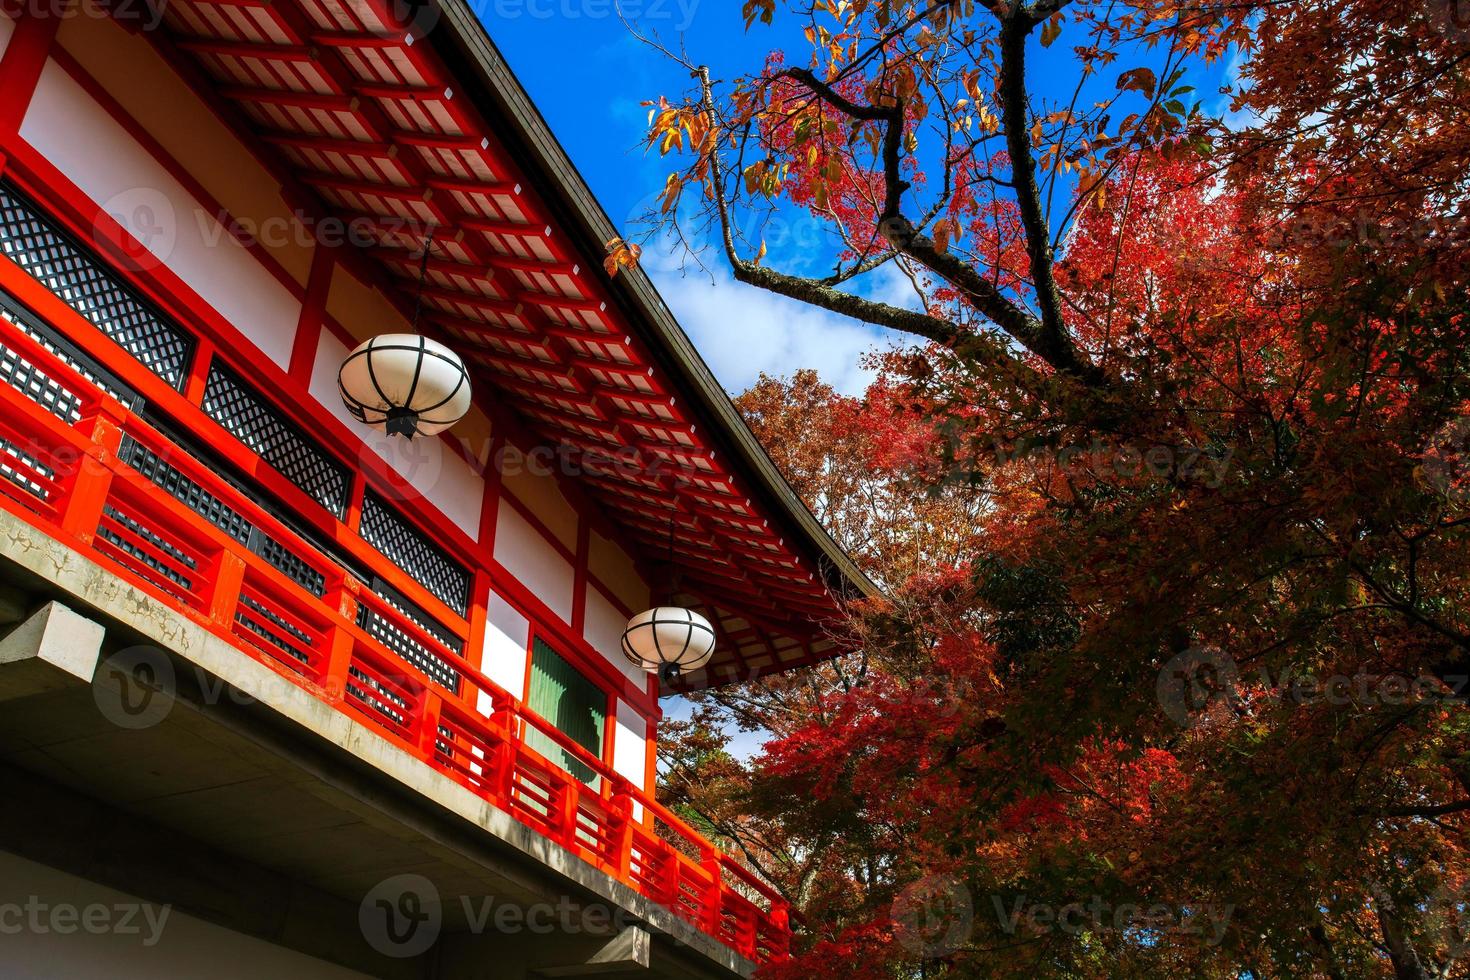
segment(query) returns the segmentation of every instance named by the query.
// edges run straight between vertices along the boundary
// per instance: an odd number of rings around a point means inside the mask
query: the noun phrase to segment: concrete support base
[[[0,702],[92,683],[100,659],[104,630],[101,625],[80,615],[58,602],[52,601],[11,629],[0,641]]]

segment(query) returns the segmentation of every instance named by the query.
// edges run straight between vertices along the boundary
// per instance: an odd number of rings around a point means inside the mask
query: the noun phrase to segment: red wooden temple
[[[117,0],[99,5],[40,0],[0,8],[0,622],[0,774],[14,790],[4,820],[0,912],[14,889],[178,910],[153,946],[118,931],[69,945],[56,928],[5,939],[10,956],[85,976],[95,956],[156,975],[475,977],[743,975],[786,952],[790,927],[780,894],[653,796],[659,697],[809,664],[840,652],[831,635],[843,602],[873,589],[787,487],[641,272],[608,277],[601,259],[614,230],[463,0],[412,7],[395,0]],[[354,422],[336,391],[336,368],[366,338],[416,330],[454,349],[469,367],[476,398],[469,417],[440,437],[398,440]],[[618,653],[625,621],[651,604],[679,604],[704,614],[718,634],[714,659],[665,688]],[[521,912],[519,928],[487,927],[486,901]],[[432,924],[432,943],[402,937]],[[546,932],[525,924],[548,908]]]

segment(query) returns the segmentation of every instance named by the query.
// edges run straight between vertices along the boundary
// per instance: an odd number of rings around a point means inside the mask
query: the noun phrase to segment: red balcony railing
[[[0,320],[0,347],[10,366],[0,386],[0,505],[80,550],[338,709],[366,721],[401,748],[751,960],[764,962],[785,957],[789,940],[787,907],[775,892],[647,794],[487,679],[442,635],[334,561],[228,481],[93,383],[68,361],[8,321]],[[585,783],[527,746],[524,733],[538,729],[595,775]],[[404,659],[395,647],[451,669],[458,682],[446,686]],[[487,718],[478,708],[482,691],[494,708]]]

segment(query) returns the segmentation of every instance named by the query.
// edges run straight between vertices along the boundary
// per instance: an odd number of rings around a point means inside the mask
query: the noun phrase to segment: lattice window
[[[182,388],[193,346],[192,338],[157,314],[105,266],[56,227],[8,186],[0,183],[0,251],[31,274],[61,300],[109,336],[143,365],[176,388]]]
[[[58,337],[12,297],[0,291],[0,319],[30,338],[99,389],[125,405],[136,407],[139,398],[121,383],[93,364],[71,345]],[[7,383],[62,420],[72,424],[79,420],[82,397],[34,364],[17,350],[0,340],[0,382]]]
[[[120,458],[146,478],[211,523],[243,544],[249,541],[253,527],[247,519],[155,453],[130,437],[125,437],[119,454]]]
[[[302,559],[280,542],[256,527],[249,543],[250,550],[264,559],[275,568],[317,597],[321,597],[325,592],[325,576]]]
[[[235,617],[236,622],[266,643],[304,664],[311,663],[308,654],[302,651],[313,649],[313,638],[247,594],[241,594]],[[283,638],[283,634],[301,646],[295,646]]]
[[[47,486],[37,482],[33,474],[38,474],[49,481],[54,480],[57,474],[54,469],[38,459],[24,448],[0,435],[0,476],[41,500],[48,500],[51,491]]]
[[[394,563],[428,591],[462,616],[467,612],[470,576],[467,569],[421,531],[410,524],[375,493],[369,490],[365,493],[359,530],[361,538]]]
[[[97,528],[97,535],[169,580],[182,587],[186,592],[192,590],[194,583],[171,566],[108,528],[105,523]],[[105,515],[176,562],[192,570],[197,568],[196,561],[182,550],[152,530],[108,504],[104,509]]]
[[[360,683],[355,684],[351,679],[346,685],[346,693],[357,700],[401,726],[406,724],[410,708],[408,701],[382,684],[354,665],[349,667],[349,676]]]
[[[359,604],[357,623],[374,638],[441,686],[454,693],[459,693],[461,676],[446,659],[365,604]],[[371,589],[389,605],[455,653],[463,653],[463,641],[443,625],[382,581],[375,580]]]
[[[44,409],[69,424],[77,422],[81,417],[81,398],[27,359],[18,351],[0,342],[0,381],[11,386]]]
[[[312,594],[319,597],[325,593],[325,577],[288,547],[254,525],[251,521],[175,467],[131,437],[125,437],[119,455],[121,459],[153,483],[260,556],[278,570]]]
[[[350,491],[351,477],[347,468],[336,461],[241,381],[235,373],[216,360],[210,366],[201,406],[203,410],[289,480],[340,518],[345,515]]]

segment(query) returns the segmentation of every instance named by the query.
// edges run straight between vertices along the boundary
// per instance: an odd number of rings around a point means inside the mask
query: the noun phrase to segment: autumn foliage
[[[752,29],[790,17],[805,26],[809,52],[778,54],[723,88],[705,72],[689,94],[652,105],[652,144],[674,161],[663,220],[709,222],[737,279],[911,336],[919,346],[882,357],[880,378],[861,400],[838,396],[810,374],[759,383],[740,404],[796,487],[888,593],[853,609],[844,660],[707,694],[664,749],[669,794],[779,885],[805,915],[796,958],[766,972],[773,977],[1445,977],[1470,975],[1470,712],[1470,414],[1467,285],[1470,251],[1470,20],[1456,0],[1269,3],[796,3],[749,0]],[[740,235],[750,213],[817,221],[829,234],[831,269],[816,277]],[[1243,77],[1212,114],[1192,88],[1202,65],[1239,56]],[[911,303],[876,301],[863,278],[891,266],[914,285]],[[729,730],[742,727],[769,739],[750,760],[728,752]],[[1040,91],[1027,59],[1044,58],[1068,83]]]

